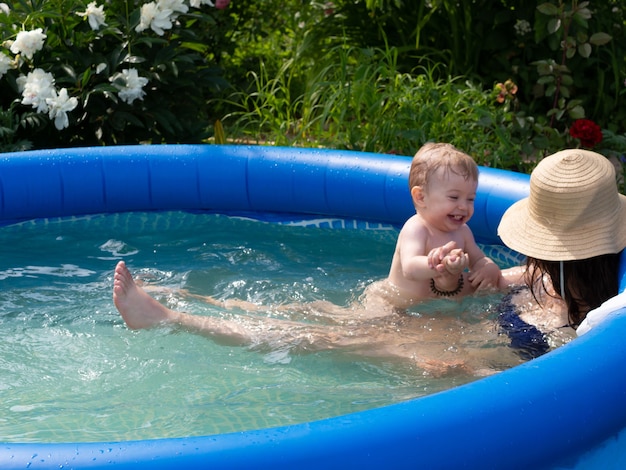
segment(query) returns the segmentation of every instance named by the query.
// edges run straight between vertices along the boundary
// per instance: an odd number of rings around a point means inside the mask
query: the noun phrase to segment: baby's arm
[[[437,257],[433,265],[433,260],[427,250],[428,231],[420,221],[414,216],[404,226],[399,236],[396,251],[397,259],[399,262],[397,266],[401,269],[401,275],[404,279],[415,282],[419,282],[431,279],[438,274],[434,267],[441,262]]]

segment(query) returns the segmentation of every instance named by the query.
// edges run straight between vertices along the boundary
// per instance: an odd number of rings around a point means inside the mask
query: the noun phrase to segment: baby
[[[370,289],[389,294],[386,298],[397,307],[405,308],[425,299],[441,297],[458,297],[470,294],[479,289],[500,287],[502,283],[501,272],[497,265],[483,253],[476,243],[467,223],[474,213],[474,203],[478,182],[478,167],[472,158],[448,143],[427,143],[414,155],[409,176],[409,188],[416,212],[404,225],[399,234],[388,278],[372,285]]]

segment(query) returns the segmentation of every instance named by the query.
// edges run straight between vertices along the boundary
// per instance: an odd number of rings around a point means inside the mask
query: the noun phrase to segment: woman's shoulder
[[[525,286],[518,286],[511,289],[510,295],[511,300],[511,304],[515,306],[516,312],[520,320],[541,332],[551,348],[557,347],[567,343],[576,337],[575,330],[569,326],[568,321],[567,308],[565,304],[561,299],[552,297],[546,294],[537,294],[539,299],[535,299],[530,289]]]
[[[513,287],[517,286],[521,286],[525,285],[524,279],[526,271],[525,266],[513,266],[515,267],[506,268],[501,270],[502,277],[501,282],[501,288]]]
[[[569,326],[567,306],[563,300],[546,292],[542,288],[533,294],[527,287],[522,289],[516,289],[511,301],[517,306],[519,312],[519,316],[527,323],[536,327],[546,333]]]

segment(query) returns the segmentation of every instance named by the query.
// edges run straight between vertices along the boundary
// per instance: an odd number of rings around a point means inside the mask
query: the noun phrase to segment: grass
[[[320,146],[351,150],[412,155],[424,142],[436,140],[449,142],[473,155],[480,164],[503,168],[519,165],[519,157],[523,152],[522,145],[510,137],[513,118],[509,108],[496,102],[495,94],[459,77],[437,78],[436,66],[419,68],[411,73],[401,73],[398,69],[394,50],[346,47],[337,47],[328,52],[323,62],[307,73],[300,94],[295,82],[302,81],[303,72],[294,60],[287,61],[274,77],[270,77],[262,63],[259,73],[251,73],[253,91],[236,92],[222,102],[232,110],[223,119],[227,137],[260,142],[271,141],[277,145]]]

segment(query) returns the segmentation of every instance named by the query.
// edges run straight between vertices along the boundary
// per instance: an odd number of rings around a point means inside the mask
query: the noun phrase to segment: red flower
[[[601,128],[593,121],[586,119],[578,119],[573,124],[569,132],[572,137],[579,139],[581,144],[583,147],[592,148],[601,142],[603,138]]]

